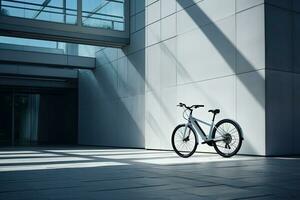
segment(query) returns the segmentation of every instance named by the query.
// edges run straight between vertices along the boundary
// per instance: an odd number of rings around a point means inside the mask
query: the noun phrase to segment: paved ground
[[[70,199],[74,200],[81,199],[146,199],[177,199],[181,200],[190,199],[257,199],[262,200],[273,199],[300,199],[300,158],[270,158],[239,156],[229,159],[225,159],[213,154],[196,154],[191,158],[185,159],[177,157],[173,152],[156,151],[129,149],[110,149],[81,147],[61,148],[24,148],[0,149],[0,199],[6,200],[15,199]]]

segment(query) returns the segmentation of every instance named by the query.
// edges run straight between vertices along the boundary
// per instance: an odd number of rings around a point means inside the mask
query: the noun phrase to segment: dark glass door
[[[0,96],[0,145],[4,146],[8,145],[12,145],[13,140],[12,131],[12,95],[8,93],[1,93]]]
[[[14,134],[15,144],[18,145],[28,145],[37,144],[38,140],[38,127],[39,105],[39,97],[41,97],[37,94],[15,94],[14,99]]]
[[[0,146],[21,145],[21,146],[34,145],[41,145],[45,144],[49,145],[64,144],[77,144],[77,95],[76,91],[72,90],[37,91],[22,91],[15,89],[10,90],[0,91]]]

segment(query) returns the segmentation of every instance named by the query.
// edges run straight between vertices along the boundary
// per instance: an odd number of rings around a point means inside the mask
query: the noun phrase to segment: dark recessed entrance
[[[0,146],[21,145],[60,144],[77,144],[77,89],[71,88],[50,88],[6,88],[0,87]]]

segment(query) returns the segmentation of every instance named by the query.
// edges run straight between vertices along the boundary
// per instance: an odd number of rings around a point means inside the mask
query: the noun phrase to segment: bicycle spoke
[[[184,138],[184,132],[181,131],[180,134],[181,132],[181,138]]]
[[[176,140],[174,141],[182,141],[180,142],[184,141],[181,139]]]
[[[186,143],[184,143],[185,148],[187,151],[188,152],[189,151],[188,147]]]
[[[222,133],[226,133],[227,132],[223,129],[225,128],[219,127],[217,128],[219,128],[224,132]]]
[[[219,133],[220,133],[221,136],[223,136],[225,135],[218,130],[219,128],[219,127],[215,130]]]
[[[180,156],[184,157],[186,156],[188,157],[192,152],[193,154],[194,149],[196,146],[196,137],[193,131],[190,127],[182,126],[176,131],[172,137],[173,137],[173,148],[176,149]]]
[[[225,125],[224,130],[225,128],[227,133],[228,132],[228,128],[229,128],[227,123],[225,123]]]
[[[230,145],[234,147],[237,147],[237,145],[233,145],[236,143],[231,143]]]
[[[227,132],[231,134],[237,132],[237,129],[235,127],[233,128],[229,131]],[[233,132],[232,133],[232,131],[233,131]]]
[[[225,146],[217,145],[219,147],[226,149]]]
[[[183,142],[182,141],[180,142],[176,142],[175,145],[178,146],[179,144],[179,148],[181,144],[182,146]]]
[[[188,144],[186,142],[186,146],[189,151],[191,151],[191,149],[190,149]]]
[[[179,148],[180,149],[182,149],[184,146],[184,142],[181,142]]]

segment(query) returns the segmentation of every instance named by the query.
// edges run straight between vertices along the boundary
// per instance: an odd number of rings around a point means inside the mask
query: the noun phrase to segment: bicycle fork
[[[184,132],[183,139],[184,137],[183,141],[185,142],[189,141],[189,138],[191,130],[188,131],[188,135],[186,135],[187,129],[187,127],[191,124],[187,123],[185,127]]]

